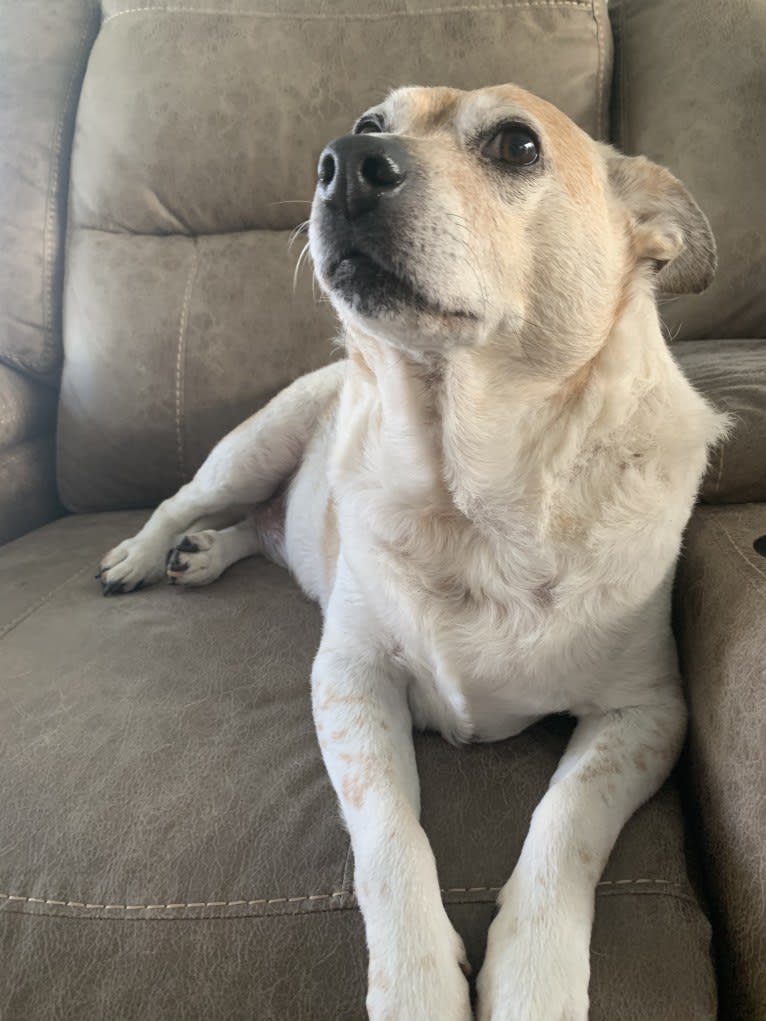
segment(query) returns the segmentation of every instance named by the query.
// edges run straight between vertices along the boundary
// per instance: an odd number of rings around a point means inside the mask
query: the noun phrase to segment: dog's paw
[[[168,555],[166,573],[172,584],[191,586],[200,586],[208,584],[218,578],[225,568],[226,564],[223,558],[221,547],[222,541],[215,530],[206,530],[185,535]]]
[[[165,551],[138,537],[134,537],[124,541],[107,553],[101,561],[96,577],[101,583],[104,596],[131,592],[159,581],[163,576],[165,564]]]
[[[564,914],[545,918],[538,912],[514,909],[513,901],[506,901],[489,929],[486,957],[477,981],[478,1003],[477,1021],[588,1021],[589,943],[589,919],[570,919]]]

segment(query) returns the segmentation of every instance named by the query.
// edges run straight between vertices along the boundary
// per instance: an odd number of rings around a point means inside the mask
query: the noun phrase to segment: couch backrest
[[[97,33],[100,15],[96,0],[26,0],[22,3],[5,3],[0,6],[0,38],[3,47],[0,62],[0,361],[33,376],[56,382],[61,360],[61,296],[66,195],[73,123],[87,55]]]
[[[711,221],[718,245],[719,267],[714,284],[703,295],[672,299],[661,307],[672,336],[695,339],[766,338],[766,3],[762,0],[739,0],[735,3],[707,0],[611,0],[610,9],[616,44],[615,89],[612,105],[614,141],[630,154],[641,153],[669,167],[687,185]]]
[[[60,406],[59,479],[63,501],[74,510],[153,505],[189,478],[216,440],[295,376],[328,360],[336,324],[327,305],[313,299],[309,269],[300,273],[295,295],[291,278],[302,240],[288,251],[289,231],[307,216],[318,154],[327,140],[348,130],[356,116],[393,86],[406,83],[441,84],[470,88],[512,80],[553,101],[594,135],[605,135],[611,74],[611,39],[604,0],[515,0],[503,3],[408,0],[351,0],[188,0],[183,4],[106,0],[101,30],[92,49],[80,99],[72,160],[64,328],[65,362]]]

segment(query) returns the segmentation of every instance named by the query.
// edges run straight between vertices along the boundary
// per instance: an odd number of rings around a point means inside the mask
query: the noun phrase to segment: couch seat
[[[320,614],[284,572],[260,559],[239,563],[210,588],[186,591],[165,585],[105,600],[93,575],[101,553],[136,530],[146,515],[137,511],[62,518],[0,550],[0,775],[4,804],[0,824],[0,1017],[9,1021],[364,1021],[365,954],[362,925],[353,894],[353,861],[312,729],[307,677],[320,632]],[[598,890],[592,952],[591,1021],[714,1021],[716,1013],[709,925],[688,876],[678,792],[672,780],[631,820],[619,840]],[[572,727],[569,720],[557,717],[506,743],[455,749],[433,734],[417,738],[425,824],[436,853],[445,903],[477,969],[497,890],[513,869],[534,805],[540,799]]]

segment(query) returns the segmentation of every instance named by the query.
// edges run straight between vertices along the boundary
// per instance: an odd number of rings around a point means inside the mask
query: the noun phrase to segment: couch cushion
[[[356,116],[397,83],[446,84],[469,88],[513,79],[557,103],[593,134],[605,134],[612,48],[604,0],[520,0],[499,4],[384,0],[294,0],[288,7],[273,0],[199,0],[181,5],[107,0],[100,33],[91,54],[78,111],[71,181],[71,245],[65,299],[65,359],[59,438],[59,481],[64,502],[72,509],[110,509],[154,503],[191,475],[215,440],[290,380],[329,359],[336,324],[327,304],[312,301],[310,270],[299,275],[297,294],[292,293],[293,270],[303,239],[288,252],[288,231],[305,218],[313,189],[317,156],[328,139],[349,130]]]
[[[61,357],[61,285],[63,273],[63,241],[70,148],[76,106],[87,54],[99,27],[99,4],[94,0],[25,0],[24,4],[4,3],[0,7],[0,360],[45,377],[57,372]]]
[[[691,711],[689,776],[697,795],[696,823],[705,853],[704,862],[715,911],[721,993],[721,1018],[742,1021],[762,1021],[766,1013],[766,706],[766,504],[698,508],[690,524],[678,579],[676,604],[680,646]],[[760,554],[753,546],[760,539]]]
[[[735,340],[719,341],[680,342],[673,346],[673,353],[693,385],[718,407],[732,416],[732,432],[728,440],[714,451],[702,486],[701,499],[708,503],[736,503],[766,499],[766,342],[762,340]]]
[[[143,515],[125,512],[63,519],[0,550],[0,784],[5,793],[0,836],[0,1014],[4,1021],[91,1021],[94,1017],[136,1021],[286,1021],[363,1021],[365,944],[355,903],[349,845],[313,734],[307,678],[320,627],[318,612],[280,569],[256,559],[238,564],[208,589],[186,591],[160,586],[121,598],[103,600],[91,573],[102,551],[137,529]],[[670,782],[632,819],[618,841],[598,890],[594,937],[591,1021],[714,1021],[716,1010],[708,924],[686,874],[683,828],[676,787]],[[455,749],[433,734],[417,738],[425,826],[433,842],[447,909],[464,937],[474,966],[479,966],[496,893],[513,868],[534,806],[542,796],[571,728],[569,721],[557,717],[506,743]]]
[[[0,451],[0,546],[62,514],[63,510],[59,501],[55,481],[55,442],[52,433],[23,440]]]
[[[0,451],[4,451],[22,441],[42,434],[52,432],[55,419],[56,396],[54,390],[35,381],[25,374],[0,365]]]
[[[56,517],[62,512],[55,481],[55,445],[53,430],[56,414],[56,393],[54,389],[35,380],[25,373],[0,364],[0,545]]]
[[[610,9],[616,40],[615,94],[612,106],[615,140],[629,153],[642,153],[670,168],[690,189],[710,220],[718,243],[719,267],[714,284],[702,295],[673,299],[662,308],[672,334],[682,338],[763,338],[766,319],[766,204],[763,199],[763,168],[766,163],[766,134],[763,130],[764,98],[766,91],[766,4],[761,0],[740,0],[733,4],[715,0],[611,0]]]

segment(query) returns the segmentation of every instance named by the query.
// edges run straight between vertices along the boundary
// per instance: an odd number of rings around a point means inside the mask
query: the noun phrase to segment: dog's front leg
[[[372,1021],[469,1021],[471,1014],[467,985],[461,967],[465,967],[464,949],[443,908],[433,854],[419,822],[419,790],[405,680],[393,670],[379,644],[358,594],[349,590],[347,576],[340,570],[328,608],[324,632],[312,675],[313,710],[321,750],[350,834],[355,859],[355,889],[364,920],[369,953],[368,1012]]]
[[[685,712],[678,684],[653,689],[652,703],[582,717],[545,795],[536,809],[516,868],[499,896],[499,911],[490,928],[486,958],[478,980],[480,1021],[586,1021],[588,1014],[589,950],[596,886],[611,849],[627,818],[661,785],[674,764],[683,738]]]

